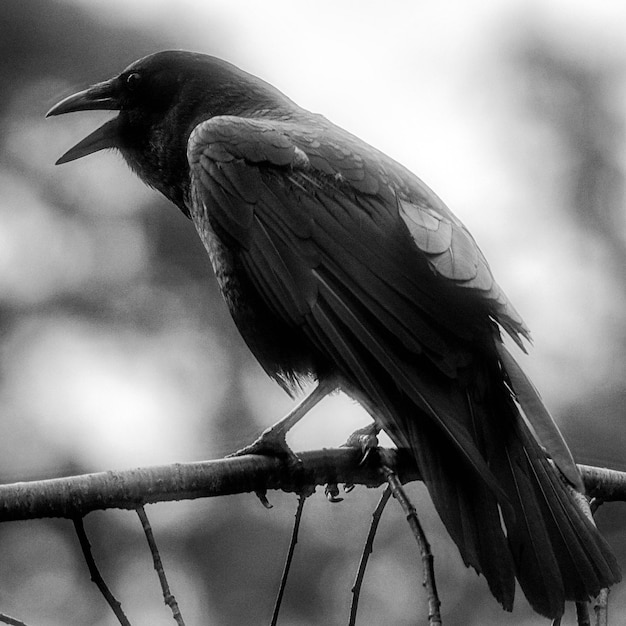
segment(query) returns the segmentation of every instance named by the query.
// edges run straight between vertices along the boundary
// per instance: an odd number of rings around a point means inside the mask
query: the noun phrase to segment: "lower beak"
[[[118,117],[105,123],[67,151],[55,162],[55,165],[63,164],[80,158],[104,149],[118,147],[119,143],[118,138]]]
[[[54,116],[72,112],[91,110],[120,110],[119,101],[116,97],[116,84],[112,81],[105,81],[85,90],[67,97],[51,108],[46,115],[46,117]],[[118,119],[116,118],[107,122],[69,150],[57,160],[55,164],[63,164],[106,148],[114,148],[119,144]]]

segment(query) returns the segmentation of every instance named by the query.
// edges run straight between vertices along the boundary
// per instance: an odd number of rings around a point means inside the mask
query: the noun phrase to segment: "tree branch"
[[[380,471],[380,464],[374,453],[361,465],[362,454],[359,450],[344,448],[298,453],[301,463],[296,465],[286,463],[274,457],[252,455],[193,463],[175,464],[122,471],[113,471],[28,482],[0,485],[0,521],[6,521],[55,517],[76,518],[93,511],[113,508],[134,509],[141,505],[158,502],[220,496],[277,489],[300,494],[305,486],[347,482],[375,487],[386,482]],[[401,452],[392,451],[388,458],[403,482],[417,479],[418,475],[409,455]]]
[[[11,626],[27,626],[25,623],[20,620],[11,617],[7,615],[3,614],[0,613],[0,622],[4,624],[7,624]]]
[[[577,465],[581,472],[588,496],[594,498],[598,498],[603,501],[626,501],[626,472],[585,465]]]
[[[121,626],[132,626],[125,614],[119,601],[113,595],[103,578],[98,568],[92,553],[91,546],[85,531],[82,517],[77,517],[73,520],[76,533],[93,582],[94,582],[109,605],[119,622]]]
[[[176,464],[123,471],[113,471],[37,481],[0,485],[0,521],[6,521],[55,517],[75,518],[83,516],[92,511],[112,508],[135,509],[141,505],[157,502],[219,496],[276,489],[298,493],[306,486],[339,483],[361,484],[371,487],[379,486],[385,482],[379,455],[373,452],[362,465],[362,453],[357,449],[343,448],[303,452],[297,454],[302,462],[296,468],[275,458],[252,455],[194,463]],[[579,465],[589,494],[605,501],[617,500],[626,501],[626,472]],[[419,479],[419,475],[409,455],[405,451],[385,450],[384,454],[385,462],[399,477],[403,483]]]
[[[305,502],[309,494],[299,494],[298,504],[292,534],[288,551],[274,608],[270,626],[277,626],[279,614],[282,603],[282,600],[286,586],[295,549],[298,539],[299,530]]]
[[[143,506],[139,506],[136,511],[142,526],[153,560],[153,565],[158,577],[163,595],[164,603],[171,609],[174,620],[178,626],[185,626],[184,620],[175,597],[170,588],[162,561],[148,517]]]
[[[440,611],[441,602],[438,595],[435,578],[434,559],[430,546],[414,506],[408,499],[396,474],[385,464],[384,471],[393,495],[400,504],[405,514],[410,527],[418,544],[422,560],[423,574],[423,585],[427,592],[428,606],[428,620],[429,626],[441,626],[442,622]]]
[[[373,551],[373,546],[376,533],[385,507],[392,494],[391,488],[389,484],[383,493],[377,506],[372,515],[372,520],[355,579],[352,589],[352,601],[348,626],[355,626],[360,594],[365,572],[369,558]]]

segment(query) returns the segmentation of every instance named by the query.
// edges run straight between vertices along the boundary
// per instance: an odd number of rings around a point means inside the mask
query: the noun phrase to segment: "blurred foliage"
[[[119,19],[103,20],[85,4],[44,0],[4,0],[0,5],[0,114],[3,131],[0,140],[0,476],[7,482],[115,468],[220,456],[248,442],[290,404],[266,379],[238,336],[217,291],[206,255],[189,221],[132,177],[116,155],[100,154],[60,169],[51,166],[60,154],[99,123],[98,114],[44,121],[45,110],[75,89],[107,77],[145,53],[168,47],[191,47],[184,34],[163,25],[159,31],[132,28]],[[576,319],[576,336],[554,338],[567,345],[586,333],[579,320],[602,328],[612,345],[586,349],[592,387],[581,388],[560,371],[564,392],[554,408],[579,460],[625,468],[623,419],[625,314],[624,129],[623,99],[625,57],[588,56],[578,47],[564,47],[534,25],[517,30],[516,42],[498,62],[512,73],[497,88],[512,98],[505,106],[508,123],[537,138],[530,160],[516,162],[518,186],[535,186],[550,199],[542,217],[542,241],[572,244],[585,262],[585,275],[568,279],[582,294],[602,316],[591,319],[584,309]],[[269,622],[296,503],[292,495],[270,494],[275,509],[266,512],[252,496],[148,507],[171,584],[189,624],[260,624]],[[0,525],[0,611],[41,626],[71,623],[98,626],[116,623],[89,578],[69,521],[31,522]],[[351,584],[378,493],[355,489],[341,505],[329,505],[320,493],[309,499],[281,623],[296,625],[342,623],[347,619]],[[138,521],[129,511],[91,514],[85,522],[98,563],[135,626],[173,623],[162,601]],[[391,503],[378,534],[359,613],[361,624],[410,624],[425,613],[419,559],[401,515]],[[420,485],[411,488],[433,545],[447,624],[538,624],[521,597],[513,616],[503,613],[490,597],[483,580],[464,569]],[[625,506],[600,511],[600,522],[626,565]],[[323,408],[334,416],[339,410],[358,427],[363,416],[330,401]],[[626,593],[619,588],[611,595],[614,614],[626,614]],[[536,174],[540,159],[552,160],[550,188]],[[552,361],[566,370],[581,365],[572,352],[567,362]],[[307,423],[308,445],[317,448],[316,427]],[[589,285],[590,277],[607,287],[598,292]],[[537,244],[520,233],[524,245]]]

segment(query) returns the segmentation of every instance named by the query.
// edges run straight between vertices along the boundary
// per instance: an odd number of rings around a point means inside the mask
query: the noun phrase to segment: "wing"
[[[348,133],[332,126],[332,134],[337,136],[335,140],[319,140],[330,125],[321,117],[317,126],[307,130],[298,124],[222,116],[208,121],[198,127],[190,139],[189,154],[191,164],[209,160],[223,164],[239,160],[262,167],[281,168],[291,184],[315,194],[321,190],[330,191],[331,200],[342,201],[336,194],[343,194],[354,199],[359,206],[355,214],[360,220],[366,215],[384,229],[389,227],[389,221],[380,221],[383,216],[395,220],[399,215],[431,270],[457,287],[462,287],[484,301],[485,308],[522,348],[521,337],[530,339],[529,332],[522,319],[494,279],[487,262],[470,233],[438,197],[424,183],[403,167]],[[229,183],[222,179],[222,190],[236,191],[233,180]],[[232,224],[236,211],[221,215]],[[248,177],[237,182],[249,184],[252,180]],[[239,187],[239,192],[246,192],[246,184]],[[295,214],[289,210],[281,219]],[[205,176],[208,170],[205,166],[200,174]],[[246,234],[239,230],[235,238]]]
[[[433,270],[457,285],[477,292],[489,303],[489,307],[494,318],[508,333],[515,341],[521,349],[525,351],[521,338],[530,339],[530,334],[523,321],[495,280],[484,256],[470,233],[431,191],[426,197],[399,201],[400,214],[416,245],[425,255]]]
[[[482,258],[477,249],[473,256],[455,253],[459,240],[467,249],[470,238],[451,237],[449,246],[454,263],[446,265],[433,241],[443,238],[427,223],[412,230],[433,230],[436,235],[423,237],[410,232],[402,213],[409,206],[429,205],[425,193],[411,203],[409,185],[395,185],[390,161],[346,133],[321,126],[223,116],[201,123],[189,138],[188,157],[192,173],[192,216],[200,230],[210,226],[236,255],[267,307],[289,327],[299,326],[319,352],[326,355],[346,379],[364,391],[386,416],[384,426],[398,445],[406,445],[406,424],[399,424],[389,385],[380,384],[390,380],[442,431],[497,494],[502,493],[477,447],[464,398],[458,396],[458,372],[472,362],[471,346],[493,332],[488,319],[506,305],[492,279],[488,282],[479,273],[489,271],[485,263],[461,270],[467,259]],[[439,221],[453,223],[448,215]],[[466,232],[454,221],[454,228]]]
[[[505,424],[517,413],[504,381],[514,389],[536,432],[549,435],[553,458],[575,484],[578,472],[547,411],[535,409],[541,401],[510,356],[496,349],[501,341],[493,322],[497,321],[518,341],[529,333],[493,279],[485,260],[469,233],[434,194],[409,172],[352,136],[315,118],[297,123],[225,117],[209,119],[194,130],[187,147],[192,179],[190,212],[201,235],[209,228],[222,241],[273,316],[288,329],[299,328],[317,353],[325,356],[333,371],[377,408],[377,419],[397,445],[412,449],[437,509],[466,562],[486,574],[491,590],[506,608],[512,606],[513,570],[496,500],[510,525],[534,500],[516,493],[506,479],[507,471],[517,479],[529,469],[515,463],[503,470],[494,460],[522,447]],[[548,548],[523,529],[517,535],[521,545],[532,544],[542,554]]]

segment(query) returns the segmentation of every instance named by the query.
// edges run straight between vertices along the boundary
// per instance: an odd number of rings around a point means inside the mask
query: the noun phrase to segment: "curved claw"
[[[369,446],[364,450],[363,455],[359,463],[359,467],[360,466],[364,465],[371,455],[373,451],[377,450],[378,448],[378,442],[377,438],[375,438],[376,444],[374,445]]]
[[[269,501],[267,498],[267,492],[264,490],[260,491],[255,491],[255,494],[260,501],[264,508],[268,509],[268,510],[273,508],[273,506]]]
[[[325,488],[325,494],[329,502],[335,503],[343,501],[343,498],[339,497],[339,489],[337,483],[328,483]]]
[[[359,449],[363,455],[358,465],[363,465],[367,460],[371,454],[372,450],[376,450],[379,446],[377,435],[380,430],[380,428],[374,423],[357,430],[349,436],[346,442],[341,447],[349,447]]]

